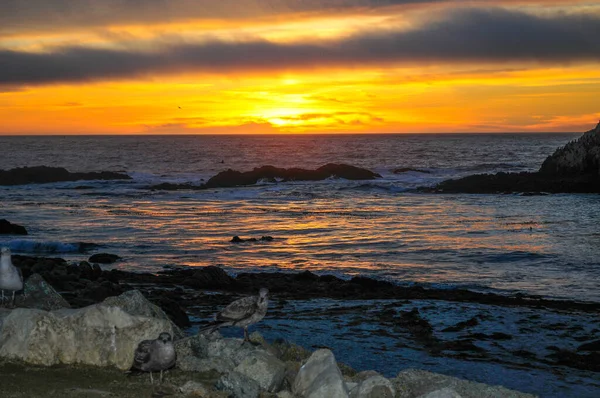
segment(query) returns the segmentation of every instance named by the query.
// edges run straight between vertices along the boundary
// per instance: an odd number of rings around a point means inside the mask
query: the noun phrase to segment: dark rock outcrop
[[[7,170],[0,170],[0,185],[18,185],[34,183],[46,183],[72,181],[85,180],[128,180],[132,178],[127,175],[122,173],[104,171],[102,172],[76,172],[72,173],[63,168],[58,167],[37,166],[33,167],[24,167]]]
[[[399,174],[409,172],[415,172],[428,174],[432,173],[430,171],[421,169],[417,169],[408,167],[405,167],[401,168],[397,168],[391,171],[395,174]]]
[[[219,173],[208,180],[206,184],[206,188],[243,186],[256,184],[258,181],[263,180],[275,182],[278,179],[285,181],[314,181],[323,180],[331,177],[336,178],[342,178],[352,180],[363,180],[374,179],[382,176],[369,170],[349,165],[341,164],[334,164],[330,163],[320,167],[315,170],[311,170],[296,168],[277,168],[273,166],[263,166],[247,172],[241,172],[230,169]]]
[[[454,180],[444,181],[432,188],[421,188],[420,191],[442,193],[506,193],[525,192],[529,195],[536,193],[600,193],[600,122],[596,128],[587,132],[578,139],[557,150],[544,161],[538,172],[482,174],[474,175]]]
[[[118,255],[106,253],[97,253],[90,256],[90,257],[88,261],[92,263],[110,264],[115,262],[121,259]]]
[[[232,238],[230,242],[233,243],[255,242],[261,241],[266,242],[270,242],[274,240],[275,239],[271,236],[263,236],[259,239],[255,238],[250,238],[246,239],[238,237],[237,235]]]
[[[5,219],[0,219],[0,234],[6,234],[23,235],[27,235],[28,233],[25,227],[15,224],[12,223]]]
[[[600,121],[596,128],[585,133],[579,138],[558,149],[544,161],[539,171],[540,174],[555,176],[569,176],[592,175],[600,176]]]
[[[314,170],[303,169],[299,168],[279,168],[272,166],[263,166],[246,172],[242,172],[230,169],[221,172],[212,177],[204,185],[180,184],[164,183],[148,187],[149,189],[166,190],[197,190],[201,189],[233,187],[254,185],[260,181],[264,181],[275,182],[279,180],[283,182],[292,181],[317,181],[329,178],[341,178],[351,180],[368,180],[382,177],[380,175],[369,170],[349,165],[329,163]]]

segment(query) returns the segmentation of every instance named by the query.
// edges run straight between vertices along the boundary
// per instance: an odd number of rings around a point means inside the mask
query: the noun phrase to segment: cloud
[[[128,24],[162,23],[194,19],[242,19],[282,15],[294,13],[334,13],[346,10],[365,9],[373,9],[397,5],[441,2],[455,0],[220,0],[216,1],[210,0],[199,1],[195,0],[1,0],[0,5],[0,33],[11,33],[72,27],[83,27]]]
[[[388,64],[400,64],[482,62],[535,62],[559,64],[582,61],[600,62],[600,15],[561,14],[545,17],[501,9],[462,9],[446,14],[443,18],[406,31],[380,31],[360,32],[350,37],[324,42],[276,43],[260,40],[240,42],[215,41],[200,43],[183,43],[163,44],[152,51],[103,49],[79,47],[67,47],[44,53],[34,53],[5,50],[0,52],[0,85],[25,85],[122,79],[183,72],[226,73],[240,71],[294,70],[311,68],[376,66]]]

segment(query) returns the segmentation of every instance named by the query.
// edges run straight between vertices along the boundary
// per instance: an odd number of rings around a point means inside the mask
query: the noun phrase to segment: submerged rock
[[[106,171],[100,172],[76,172],[72,173],[63,168],[57,167],[37,166],[35,167],[24,167],[7,170],[0,170],[0,185],[17,185],[35,183],[46,183],[85,180],[128,180],[132,178],[126,174]]]
[[[96,263],[109,264],[113,263],[121,259],[118,255],[107,253],[98,253],[91,255],[88,261],[92,263]]]
[[[0,234],[26,235],[28,235],[28,233],[25,227],[15,224],[12,223],[5,219],[0,219]]]

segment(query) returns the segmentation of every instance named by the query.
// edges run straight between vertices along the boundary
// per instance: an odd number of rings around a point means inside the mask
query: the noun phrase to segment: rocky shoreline
[[[305,302],[335,299],[345,303],[375,301],[390,303],[372,316],[366,316],[363,304],[358,304],[344,313],[349,319],[363,313],[360,323],[372,322],[382,336],[389,336],[387,329],[391,328],[400,333],[408,333],[409,339],[417,342],[418,348],[436,356],[457,355],[466,358],[481,358],[484,353],[476,343],[480,342],[510,340],[514,337],[500,329],[492,329],[485,333],[469,331],[487,317],[487,311],[479,311],[467,321],[442,329],[433,326],[419,307],[419,302],[436,307],[463,305],[503,308],[514,312],[516,308],[553,313],[578,313],[593,317],[600,313],[600,303],[557,300],[521,295],[508,296],[457,289],[428,289],[418,286],[399,286],[389,282],[360,277],[344,280],[331,275],[317,275],[308,271],[291,273],[243,273],[233,277],[218,267],[214,266],[167,269],[156,273],[136,273],[116,269],[104,270],[97,264],[84,261],[74,264],[59,258],[32,257],[13,255],[13,263],[21,269],[25,278],[36,277],[46,281],[68,303],[59,305],[80,308],[95,304],[127,292],[138,290],[152,303],[160,307],[177,327],[186,330],[207,320],[218,309],[240,295],[253,295],[262,287],[269,288],[273,308],[271,313],[276,314],[292,302]],[[556,365],[595,372],[600,372],[600,348],[588,346],[594,342],[598,332],[578,325],[577,341],[581,342],[580,347],[573,347],[571,342],[566,345],[549,347],[546,356],[537,358],[541,364]],[[469,332],[457,341],[440,339],[439,333],[458,332]],[[328,318],[339,314],[336,310],[321,312],[315,311],[313,315]],[[33,306],[20,296],[17,302],[22,307]],[[528,353],[530,360],[536,358],[536,354]],[[28,294],[34,300],[39,296]],[[532,316],[532,326],[536,317]]]
[[[184,337],[161,309],[152,304],[136,289],[106,299],[102,302],[77,309],[57,308],[50,310],[37,309],[35,304],[46,304],[48,298],[56,295],[52,288],[45,287],[45,296],[38,296],[32,303],[34,308],[0,309],[0,368],[3,373],[12,374],[12,382],[0,384],[0,392],[5,396],[56,396],[92,395],[138,397],[149,393],[177,397],[189,396],[251,398],[266,397],[357,398],[398,397],[430,398],[443,396],[462,397],[533,397],[533,395],[413,369],[405,369],[392,379],[373,371],[358,372],[336,361],[334,354],[329,349],[321,349],[311,352],[296,345],[280,340],[269,343],[256,332],[251,335],[252,344],[242,344],[241,339],[225,338],[218,333]],[[149,387],[138,381],[133,382],[144,387],[137,391],[118,386],[131,384],[124,376],[111,372],[110,368],[128,370],[137,343],[166,331],[176,336],[175,347],[177,354],[176,370],[169,373],[167,384]],[[54,390],[40,392],[33,387],[11,385],[16,378],[25,382],[23,373],[44,376],[35,366],[49,366],[54,365],[76,366],[64,380],[63,384],[54,381]],[[84,378],[79,375],[83,372],[98,373],[100,381],[113,377],[113,381],[91,387]],[[97,372],[80,366],[99,366]],[[33,282],[29,281],[25,292],[31,292]],[[44,281],[39,279],[35,283],[38,287]]]

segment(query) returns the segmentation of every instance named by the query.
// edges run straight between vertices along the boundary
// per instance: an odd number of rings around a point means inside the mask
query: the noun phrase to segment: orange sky
[[[159,0],[148,0],[142,9],[132,9],[129,3],[115,0],[32,0],[26,8],[17,0],[5,0],[14,4],[0,19],[0,134],[145,134],[427,132],[582,131],[592,128],[600,117],[600,5],[582,1],[496,1],[340,0],[322,1],[251,0],[214,2],[171,0],[169,9],[161,9]]]

